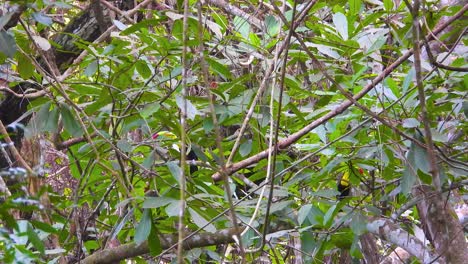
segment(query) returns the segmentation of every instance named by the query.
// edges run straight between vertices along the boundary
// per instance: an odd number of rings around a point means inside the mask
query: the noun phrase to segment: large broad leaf
[[[216,229],[214,225],[208,221],[194,210],[195,209],[189,208],[188,210],[190,214],[192,219],[196,225],[200,228],[203,228],[205,231],[213,233],[216,232]]]
[[[38,47],[45,51],[49,50],[51,47],[51,45],[48,40],[40,36],[32,36],[32,37],[34,41]]]
[[[178,216],[180,211],[180,209],[185,203],[179,200],[175,200],[169,204],[166,208],[165,210],[166,214],[170,217],[174,216]]]
[[[38,235],[31,225],[31,224],[28,223],[27,230],[27,234],[28,238],[31,243],[40,253],[44,254],[45,250],[44,242],[40,239]]]
[[[136,63],[136,69],[139,74],[145,79],[149,78],[152,74],[152,72],[150,68],[146,62],[147,61],[142,60],[138,60]]]
[[[350,226],[354,234],[355,234],[358,236],[359,236],[365,233],[367,229],[366,224],[366,220],[364,216],[358,212],[357,212],[353,214],[352,220]]]
[[[148,238],[148,246],[150,250],[150,254],[153,256],[155,256],[159,255],[162,251],[161,241],[160,240],[155,227],[153,223],[150,234]]]
[[[11,18],[14,13],[10,12],[8,13],[3,13],[1,17],[0,15],[0,30],[3,29],[4,26],[9,22]]]
[[[348,40],[348,24],[347,19],[345,15],[341,13],[337,13],[333,15],[333,22],[337,31],[341,36],[343,39],[344,40]]]
[[[394,4],[393,0],[383,0],[383,4],[386,11],[389,12],[393,9],[394,5]]]
[[[51,18],[48,16],[40,12],[35,12],[32,14],[32,18],[36,21],[42,24],[47,26],[51,26],[53,22]]]
[[[76,117],[73,115],[68,106],[62,104],[60,110],[61,108],[61,114],[63,123],[66,130],[74,137],[78,137],[82,135],[83,135],[83,131]]]
[[[402,126],[405,128],[414,128],[419,126],[420,124],[420,123],[417,119],[413,118],[407,118],[403,120]]]
[[[299,209],[298,216],[298,222],[301,226],[308,217],[312,209],[312,205],[311,204],[307,204],[303,206]]]
[[[348,1],[349,5],[349,10],[351,15],[353,15],[358,14],[361,8],[362,2],[362,0],[350,0]]]
[[[406,76],[403,83],[402,88],[402,92],[403,94],[406,93],[406,92],[413,81],[414,79],[415,73],[415,69],[413,68],[412,67]]]
[[[403,175],[401,185],[401,192],[406,195],[409,195],[411,192],[411,190],[418,177],[418,170],[428,175],[430,168],[430,164],[428,158],[427,151],[419,146],[412,142],[409,150],[407,156],[407,160],[405,170],[403,171]],[[419,137],[420,141],[422,139]]]
[[[152,169],[150,168],[154,165],[156,158],[156,151],[152,151],[144,160],[142,164],[142,166],[146,168],[147,169]]]
[[[177,105],[183,112],[186,105],[186,113],[188,118],[192,120],[195,119],[196,116],[200,114],[200,113],[197,109],[192,103],[192,102],[186,99],[185,101],[182,96],[176,96],[176,101]]]
[[[244,18],[236,16],[234,19],[234,29],[241,34],[242,37],[247,40],[248,38],[249,40],[250,27],[250,23],[245,20]]]
[[[144,209],[142,217],[139,223],[136,228],[135,233],[135,237],[134,239],[136,244],[140,244],[145,241],[148,237],[151,231],[152,219],[151,214],[151,210],[149,209]]]
[[[268,15],[265,19],[265,22],[267,33],[272,37],[278,34],[280,30],[280,24],[277,19],[273,16],[272,15]]]
[[[210,67],[210,69],[219,74],[226,80],[228,80],[232,79],[231,71],[230,70],[226,65],[221,63],[214,59],[210,58],[206,58],[206,60]]]
[[[33,64],[28,57],[27,57],[21,53],[18,53],[16,56],[18,64],[18,67],[17,67],[21,78],[26,79],[28,79],[34,75],[35,68]]]
[[[145,197],[145,199],[143,203],[142,208],[157,208],[165,206],[175,201],[178,201],[173,198],[165,197]]]
[[[9,33],[4,31],[0,31],[0,53],[2,53],[8,57],[13,57],[16,52],[16,44],[15,40]]]
[[[239,152],[242,157],[249,155],[252,149],[252,140],[248,140],[241,144],[241,145],[239,149]]]
[[[342,228],[332,235],[330,240],[336,247],[344,249],[350,249],[354,238],[354,235],[349,228]]]
[[[36,228],[43,231],[48,233],[52,233],[56,234],[60,233],[57,229],[50,225],[44,222],[33,220],[31,220],[31,224]]]
[[[179,184],[181,183],[182,171],[180,167],[177,162],[174,162],[172,161],[167,163],[167,167],[168,167],[170,171],[172,176],[176,179]]]

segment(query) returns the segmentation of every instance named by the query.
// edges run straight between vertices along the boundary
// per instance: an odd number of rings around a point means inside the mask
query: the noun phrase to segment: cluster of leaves
[[[67,191],[58,193],[46,188],[56,213],[51,214],[52,225],[30,221],[7,224],[14,232],[3,229],[0,247],[5,249],[2,259],[7,262],[13,258],[35,259],[60,251],[47,252],[41,242],[49,234],[57,235],[65,252],[70,252],[80,243],[87,254],[116,239],[122,243],[148,241],[153,255],[163,252],[157,235],[177,232],[176,221],[181,204],[179,196],[181,170],[185,168],[187,177],[186,224],[188,229],[211,232],[232,226],[224,211],[230,206],[222,185],[213,183],[211,176],[221,168],[220,155],[228,156],[234,144],[232,133],[242,122],[269,65],[276,46],[289,31],[274,11],[262,18],[266,30],[260,31],[244,18],[227,15],[221,10],[204,6],[200,22],[196,15],[188,17],[188,77],[189,97],[182,97],[183,16],[174,11],[149,11],[152,17],[131,25],[117,20],[112,21],[117,29],[108,42],[95,44],[77,40],[75,45],[89,53],[77,66],[75,73],[62,82],[63,90],[48,84],[31,62],[36,48],[49,49],[41,36],[30,39],[21,25],[7,32],[0,31],[0,56],[19,74],[11,85],[27,80],[34,80],[48,90],[49,96],[35,99],[30,103],[30,112],[35,113],[27,128],[27,136],[43,134],[53,135],[63,141],[73,138],[92,139],[68,147],[69,168],[78,183]],[[349,108],[335,118],[319,126],[276,157],[275,200],[270,211],[272,221],[285,219],[298,228],[305,257],[319,259],[335,253],[337,248],[350,249],[353,257],[360,258],[359,236],[365,233],[365,216],[388,214],[406,202],[416,181],[431,183],[426,150],[395,133],[395,129],[417,138],[421,127],[412,61],[403,64],[359,102],[391,123],[393,128],[374,121],[357,108]],[[411,17],[404,3],[395,6],[393,1],[350,1],[319,2],[310,10],[310,14],[296,30],[336,82],[353,94],[357,93],[382,71],[385,64],[399,57],[411,46]],[[335,108],[346,99],[313,63],[294,36],[289,49],[289,57],[279,65],[288,69],[284,82],[282,106],[276,97],[272,109],[269,103],[271,87],[260,99],[233,162],[240,161],[267,148],[272,119],[281,108],[279,124],[280,139],[284,139]],[[428,63],[424,68],[428,73],[424,81],[434,141],[447,155],[455,156],[466,151],[466,143],[454,136],[465,129],[467,76],[455,71],[435,70]],[[337,202],[336,175],[350,167],[365,169],[363,174],[353,173],[351,177],[355,199]],[[204,165],[191,175],[180,162],[180,144],[190,146]],[[70,220],[78,211],[85,215],[87,241],[80,241],[69,232]],[[54,26],[47,15],[29,10],[26,24],[37,32]],[[236,205],[237,218],[248,223],[258,200],[258,193]],[[216,135],[209,105],[209,91],[214,94],[216,115],[223,132],[222,154],[216,146]],[[464,169],[443,162],[440,166],[444,182],[456,181],[466,174]],[[267,160],[239,172],[258,182],[266,177]],[[457,7],[434,11],[429,5],[425,21],[431,28],[443,16],[456,13]],[[283,233],[270,236],[271,255],[284,254]],[[187,103],[187,142],[180,142],[180,112]],[[244,248],[259,246],[262,238],[251,230],[242,237]],[[187,259],[196,259],[204,252],[217,260],[216,247],[188,251]],[[204,55],[210,72],[210,80],[203,80],[200,45],[205,47]],[[12,197],[1,205],[2,219],[7,219],[8,211],[19,197]],[[466,66],[464,55],[452,53],[454,67]],[[260,229],[267,203],[263,203],[253,227]],[[72,7],[55,2],[50,10],[65,9],[65,13],[76,14]],[[175,137],[153,137],[159,131],[170,131]],[[254,60],[247,67],[238,62],[252,55]],[[233,191],[243,183],[235,179],[230,185]],[[284,15],[290,23],[294,13],[288,10]],[[349,228],[338,228],[351,219]],[[2,16],[0,22],[8,21],[8,16]],[[314,151],[313,157],[301,159]],[[348,208],[345,203],[351,203],[355,209]],[[234,196],[236,203],[243,197]]]

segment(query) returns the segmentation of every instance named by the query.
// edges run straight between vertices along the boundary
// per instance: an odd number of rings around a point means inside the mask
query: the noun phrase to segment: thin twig
[[[413,23],[412,27],[413,37],[414,63],[417,90],[418,90],[419,103],[425,135],[426,147],[428,158],[430,165],[430,173],[433,179],[433,183],[437,191],[441,191],[441,183],[439,175],[439,171],[437,165],[437,159],[435,153],[429,117],[426,105],[425,93],[422,78],[421,60],[420,37],[419,15],[420,1],[418,0],[413,0],[413,8],[411,11],[413,19]],[[436,35],[431,32],[430,33],[432,37]]]

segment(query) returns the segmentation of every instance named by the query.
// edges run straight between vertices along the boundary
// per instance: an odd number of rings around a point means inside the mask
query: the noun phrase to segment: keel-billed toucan
[[[337,189],[340,194],[336,197],[341,200],[345,198],[346,197],[350,196],[351,191],[351,187],[350,176],[353,175],[358,178],[361,178],[356,174],[358,173],[362,175],[364,172],[362,168],[357,168],[355,167],[349,162],[344,170],[338,178],[337,183]]]
[[[339,177],[337,184],[337,189],[339,192],[338,199],[343,199],[348,196],[350,195],[350,191],[351,187],[349,179],[350,174],[349,170],[345,170],[341,176],[342,177]]]

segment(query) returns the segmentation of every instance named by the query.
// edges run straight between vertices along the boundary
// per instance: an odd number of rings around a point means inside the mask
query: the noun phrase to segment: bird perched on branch
[[[337,190],[338,190],[340,194],[336,197],[341,200],[350,195],[351,184],[350,183],[349,178],[350,174],[349,170],[346,170],[339,176],[337,184]]]
[[[341,200],[351,195],[351,184],[350,177],[355,177],[360,179],[361,177],[356,173],[362,174],[363,176],[364,172],[362,168],[357,168],[349,162],[348,163],[346,167],[343,172],[339,174],[337,181],[337,189],[340,194],[336,197],[340,200]]]

